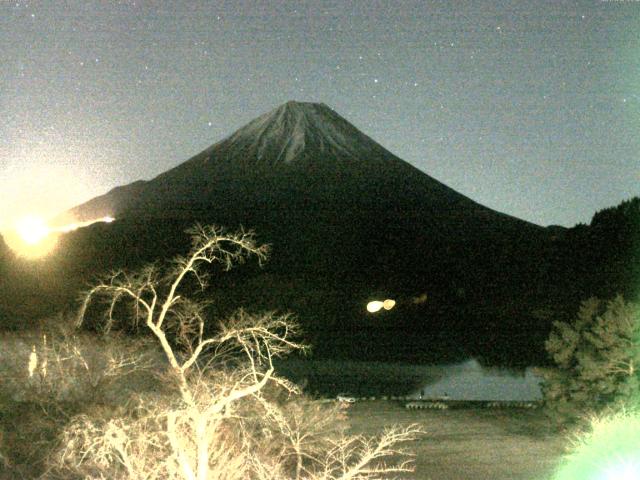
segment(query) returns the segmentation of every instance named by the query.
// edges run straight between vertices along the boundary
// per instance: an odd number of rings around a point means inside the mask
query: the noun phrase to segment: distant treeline
[[[592,296],[608,299],[619,293],[630,299],[637,299],[640,288],[640,198],[636,197],[596,213],[589,225],[580,224],[571,228],[549,227],[532,236],[514,232],[491,239],[491,231],[475,235],[438,235],[408,230],[376,237],[381,225],[368,225],[362,233],[355,224],[351,237],[331,238],[330,216],[322,220],[329,226],[312,231],[301,219],[299,229],[294,216],[282,219],[282,225],[262,224],[257,216],[254,226],[260,240],[273,246],[271,259],[263,269],[253,265],[214,277],[212,314],[223,315],[235,308],[288,310],[298,314],[317,355],[366,359],[390,359],[420,361],[472,355],[493,363],[539,363],[545,360],[543,344],[553,321],[572,319],[581,301]],[[169,259],[188,250],[189,238],[183,233],[194,219],[165,219],[139,221],[123,220],[108,224],[99,224],[65,236],[52,257],[32,262],[14,257],[4,243],[0,241],[0,322],[5,329],[25,326],[60,309],[74,309],[79,292],[101,273],[119,268],[135,268],[146,262]],[[393,311],[374,316],[364,311],[364,304],[378,295],[396,299],[399,303]],[[215,223],[233,228],[229,217]],[[425,293],[426,301],[415,303],[412,299]]]

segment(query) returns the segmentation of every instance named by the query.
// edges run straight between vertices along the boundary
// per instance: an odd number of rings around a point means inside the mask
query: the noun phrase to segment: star
[[[452,136],[447,132],[443,142],[458,142],[459,151],[469,162],[480,129],[497,121],[494,135],[484,135],[485,155],[531,143],[532,138],[567,135],[566,142],[545,142],[527,151],[528,160],[574,158],[573,148],[595,163],[626,157],[631,149],[627,127],[640,103],[639,90],[633,89],[636,70],[622,50],[611,47],[626,34],[622,13],[595,3],[578,8],[560,1],[553,9],[514,8],[505,15],[483,15],[475,22],[479,8],[460,6],[459,13],[443,15],[438,3],[426,2],[419,10],[400,2],[379,2],[337,11],[310,1],[304,9],[292,2],[280,8],[265,5],[254,12],[239,12],[226,2],[197,2],[198,6],[149,9],[141,1],[139,12],[131,0],[120,0],[95,7],[92,2],[70,14],[61,2],[51,2],[43,13],[36,1],[4,0],[15,20],[8,29],[0,29],[0,43],[8,56],[6,77],[11,119],[0,123],[0,137],[26,152],[34,139],[18,145],[12,133],[30,122],[71,121],[76,137],[60,135],[58,142],[82,142],[95,132],[106,135],[89,105],[100,90],[124,108],[115,125],[136,140],[125,144],[131,152],[113,157],[140,158],[140,172],[103,181],[125,183],[149,174],[150,155],[128,126],[144,112],[157,116],[156,122],[180,125],[170,133],[184,140],[160,138],[170,146],[170,151],[155,142],[153,148],[164,153],[162,169],[200,148],[198,133],[173,117],[190,114],[187,108],[169,108],[182,97],[186,104],[217,112],[211,123],[196,112],[195,126],[208,133],[214,124],[224,133],[286,100],[323,101],[342,116],[352,106],[355,126],[394,94],[398,108],[385,104],[394,122],[408,121],[406,139],[397,131],[384,131],[378,141],[398,146],[400,157],[424,167],[424,159],[411,149],[412,140],[424,150],[418,130],[412,122],[417,111],[444,122],[442,133],[454,125],[469,125]],[[590,117],[580,121],[581,129],[555,129],[563,117],[554,112],[582,111]],[[441,150],[437,132],[431,132],[426,140]],[[600,24],[612,32],[609,39],[601,39]],[[585,129],[602,126],[602,133],[583,134]],[[540,42],[541,27],[554,31]],[[56,80],[47,83],[41,73],[49,71]],[[96,35],[115,38],[115,42],[96,41]],[[612,92],[615,76],[624,87]],[[616,141],[602,141],[602,136],[616,136]],[[284,54],[283,43],[294,47]],[[521,137],[506,134],[522,130]],[[248,29],[247,21],[260,23]],[[504,40],[517,33],[513,43]],[[611,120],[616,108],[622,114]],[[39,137],[27,131],[26,139]],[[60,108],[50,98],[60,98]],[[238,106],[250,105],[250,113]],[[523,105],[534,110],[530,116]]]

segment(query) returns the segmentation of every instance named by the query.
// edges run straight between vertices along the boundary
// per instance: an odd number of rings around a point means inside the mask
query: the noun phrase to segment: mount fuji
[[[217,209],[222,205],[233,208],[235,201],[288,209],[301,203],[313,208],[312,201],[359,206],[377,207],[385,204],[404,207],[405,214],[430,211],[430,221],[451,221],[461,226],[466,221],[496,222],[503,226],[540,230],[537,226],[483,207],[400,159],[370,138],[324,104],[295,102],[291,101],[257,118],[234,133],[183,163],[149,181],[140,181],[118,188],[74,208],[70,212],[79,222],[109,215],[119,218],[131,216],[170,216],[200,209]],[[337,212],[345,213],[341,207]]]
[[[111,215],[120,220],[185,222],[202,221],[233,226],[243,225],[255,229],[274,245],[274,256],[302,268],[339,270],[344,259],[356,271],[382,269],[388,275],[416,268],[415,253],[424,258],[434,258],[445,244],[445,250],[466,250],[480,260],[487,259],[477,247],[528,240],[545,235],[545,229],[480,205],[398,158],[324,104],[289,102],[254,120],[234,133],[183,163],[149,181],[139,181],[115,189],[74,208],[68,213],[78,222]],[[286,249],[288,258],[280,258]]]
[[[434,328],[472,330],[474,322],[490,326],[487,317],[506,316],[520,326],[528,324],[520,314],[529,311],[543,283],[547,264],[543,254],[553,234],[549,230],[480,205],[395,156],[324,104],[289,102],[261,116],[195,156],[152,179],[118,187],[67,212],[77,222],[111,215],[117,220],[111,225],[96,225],[71,234],[64,239],[66,256],[76,272],[93,273],[97,270],[136,266],[143,262],[169,258],[189,248],[184,230],[195,222],[219,224],[232,229],[242,226],[256,230],[259,240],[272,245],[272,256],[265,269],[248,272],[242,280],[247,286],[238,292],[239,277],[232,273],[223,301],[235,300],[249,306],[291,310],[310,323],[309,331],[322,332],[336,328],[373,338],[361,328],[365,301],[383,295],[398,299],[397,312],[408,331],[424,331]],[[418,307],[411,299],[417,297],[430,299]]]

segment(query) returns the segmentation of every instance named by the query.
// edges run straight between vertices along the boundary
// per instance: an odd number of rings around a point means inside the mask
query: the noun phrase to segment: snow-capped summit
[[[342,155],[350,155],[356,157],[362,153],[362,145],[374,142],[343,118],[324,104],[291,101],[257,118],[236,132],[219,144],[220,147],[240,150],[259,161],[268,159],[270,163],[284,163],[289,164],[304,158],[309,151],[329,156]]]
[[[370,166],[371,157],[392,157],[393,155],[326,105],[321,103],[290,101],[258,117],[227,137],[194,157],[184,164],[184,168],[220,165],[224,164],[247,170],[264,170],[290,165],[302,166],[346,168],[351,169],[358,163]],[[342,164],[348,159],[349,166]]]

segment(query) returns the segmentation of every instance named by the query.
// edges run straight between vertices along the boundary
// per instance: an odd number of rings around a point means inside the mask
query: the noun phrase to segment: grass
[[[408,446],[416,455],[416,471],[410,478],[427,480],[551,480],[568,444],[565,436],[551,431],[542,410],[498,409],[406,410],[402,402],[384,401],[369,401],[354,403],[348,411],[351,432],[371,434],[392,423],[402,425],[419,423],[426,434]]]

